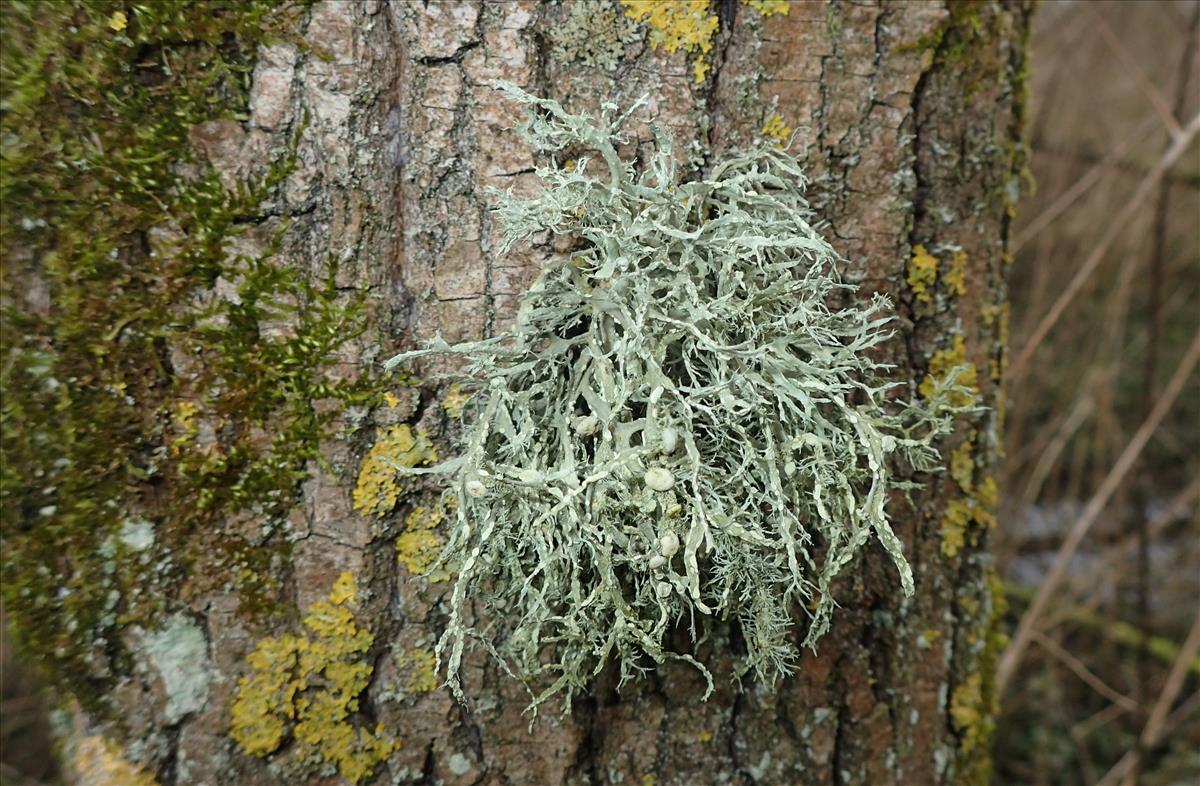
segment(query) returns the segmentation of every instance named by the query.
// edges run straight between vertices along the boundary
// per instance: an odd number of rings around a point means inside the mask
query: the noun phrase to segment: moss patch
[[[365,304],[346,301],[334,284],[334,270],[318,283],[275,257],[286,222],[264,213],[264,206],[293,167],[293,152],[283,143],[274,162],[247,181],[227,188],[188,138],[201,121],[242,119],[257,44],[290,34],[292,15],[287,4],[265,0],[126,4],[93,0],[79,3],[7,2],[0,4],[6,51],[0,69],[3,116],[0,120],[0,242],[6,262],[0,318],[2,467],[0,471],[5,599],[19,639],[89,710],[98,711],[106,680],[130,665],[118,629],[127,622],[148,623],[172,603],[185,575],[201,593],[206,579],[232,583],[249,609],[266,610],[274,591],[272,563],[288,554],[282,525],[309,463],[343,405],[371,400],[372,381],[338,382],[330,373],[342,348],[367,328]],[[234,240],[252,230],[261,254],[235,253]],[[120,534],[135,525],[144,533],[133,548]]]

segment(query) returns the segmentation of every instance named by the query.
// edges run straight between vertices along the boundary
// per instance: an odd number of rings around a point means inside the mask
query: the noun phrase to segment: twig
[[[1200,650],[1200,611],[1196,618],[1162,689],[1139,738],[1138,746],[1128,751],[1108,773],[1098,782],[1096,786],[1111,786],[1120,780],[1127,786],[1132,782],[1126,777],[1133,773],[1140,758],[1139,749],[1149,749],[1158,743],[1167,727],[1171,708],[1183,686],[1188,670],[1188,664]]]
[[[1085,507],[1058,552],[1047,575],[1030,606],[1022,618],[1011,644],[1003,653],[997,672],[998,692],[1002,690],[1012,675],[1031,639],[1034,626],[1044,611],[1051,596],[1055,593],[1065,574],[1067,566],[1077,550],[1083,538],[1091,528],[1149,440],[1181,392],[1188,378],[1200,360],[1200,330],[1198,330],[1181,362],[1149,415],[1136,432]],[[1200,129],[1200,115],[1195,124]]]
[[[1124,139],[1101,160],[1094,165],[1067,189],[1063,192],[1027,226],[1020,231],[1012,242],[1010,252],[1014,254],[1037,236],[1049,225],[1086,193],[1137,143],[1141,142],[1158,126],[1155,114],[1151,113],[1145,117],[1129,136]]]
[[[1137,710],[1137,703],[1131,699],[1110,686],[1088,669],[1086,665],[1068,652],[1052,639],[1035,630],[1031,638],[1049,654],[1065,666],[1083,681],[1099,693],[1127,711]]]
[[[1103,236],[1046,315],[1041,320],[1012,363],[1009,371],[1010,379],[1020,379],[1025,367],[1033,354],[1094,272],[1112,245],[1142,205],[1148,195],[1169,168],[1185,153],[1200,130],[1200,114],[1196,114],[1138,186],[1123,208],[1109,225]]]

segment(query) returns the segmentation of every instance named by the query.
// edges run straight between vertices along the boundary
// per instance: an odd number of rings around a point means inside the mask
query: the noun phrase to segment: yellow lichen
[[[948,268],[943,277],[943,281],[949,291],[954,294],[960,296],[964,295],[966,290],[965,283],[965,275],[968,256],[966,252],[960,249],[952,255],[947,264]]]
[[[936,281],[937,275],[938,262],[936,258],[929,254],[924,245],[916,245],[913,249],[913,253],[908,265],[907,280],[918,301],[926,303],[932,303],[932,289]]]
[[[620,0],[627,16],[639,22],[645,22],[649,28],[649,39],[652,46],[661,47],[670,54],[680,50],[697,56],[692,69],[697,84],[703,83],[710,65],[706,54],[712,49],[713,38],[718,29],[719,21],[716,15],[711,13],[709,0]]]
[[[402,402],[395,394],[390,391],[386,391],[383,395],[383,399],[386,406],[390,408],[395,408]]]
[[[933,397],[939,382],[944,381],[953,371],[958,370],[957,383],[966,389],[951,396],[950,403],[956,406],[969,406],[974,402],[978,381],[978,372],[974,364],[967,362],[963,336],[956,336],[953,345],[950,349],[937,351],[930,360],[928,374],[919,386],[920,393],[927,399]]]
[[[180,401],[175,408],[174,418],[179,434],[171,444],[171,452],[176,455],[180,454],[197,436],[199,431],[197,422],[198,406],[192,401]]]
[[[252,673],[240,678],[232,709],[231,737],[250,755],[265,757],[278,751],[290,727],[295,755],[302,764],[332,764],[345,779],[355,783],[367,776],[399,745],[378,724],[372,731],[352,724],[351,716],[359,710],[359,697],[368,687],[374,668],[364,658],[373,641],[372,633],[359,627],[354,618],[357,590],[353,576],[347,571],[336,580],[328,598],[312,605],[303,620],[305,631],[301,636],[288,633],[263,639],[246,659]]]
[[[778,146],[782,147],[787,143],[790,138],[793,129],[785,123],[782,117],[777,112],[768,117],[761,130],[764,135],[775,140]]]
[[[995,509],[999,502],[998,487],[993,477],[986,477],[976,483],[974,478],[975,466],[973,455],[975,444],[976,432],[971,432],[970,437],[952,452],[950,462],[950,474],[963,493],[963,497],[952,500],[947,506],[941,522],[942,552],[949,557],[956,556],[966,544],[968,530],[972,524],[982,528],[990,528],[996,525]]]
[[[965,493],[970,494],[973,489],[974,462],[972,454],[973,453],[975,432],[972,432],[971,436],[954,450],[951,455],[950,466],[950,472],[951,476]]]
[[[402,676],[404,689],[411,694],[429,693],[437,689],[438,685],[437,672],[437,662],[435,654],[431,651],[423,649],[412,649],[406,652],[397,654],[396,659],[397,670]]]
[[[391,427],[380,436],[363,461],[353,493],[353,508],[365,514],[380,516],[385,516],[393,510],[403,490],[401,479],[396,472],[396,466],[415,467],[432,463],[437,460],[436,450],[426,434],[420,431],[415,435],[407,424],[399,424]]]
[[[713,739],[713,735],[709,730],[703,730],[697,734],[697,739],[699,743],[705,744],[709,743]]]
[[[119,745],[98,735],[93,735],[82,738],[75,744],[71,763],[76,776],[73,782],[81,786],[158,786],[156,779],[141,767],[131,763],[125,759],[124,752]]]
[[[954,689],[951,699],[950,710],[951,720],[961,739],[960,753],[965,754],[986,743],[990,733],[988,726],[988,714],[982,690],[982,675],[976,671]]]
[[[445,518],[445,504],[440,504],[430,509],[419,507],[415,508],[406,519],[405,530],[397,539],[395,544],[398,559],[412,575],[425,576],[432,583],[444,582],[450,578],[450,573],[444,570],[430,572],[436,562],[444,543],[435,530]]]
[[[451,384],[444,397],[442,403],[443,410],[450,416],[456,418],[460,418],[463,412],[464,407],[470,401],[470,395],[464,392],[459,384]],[[573,162],[567,162],[573,166]]]
[[[789,11],[789,0],[743,0],[744,4],[757,10],[764,17],[776,14],[783,15],[787,15]]]

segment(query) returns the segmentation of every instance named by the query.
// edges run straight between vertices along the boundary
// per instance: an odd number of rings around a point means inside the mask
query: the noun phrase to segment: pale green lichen
[[[346,571],[335,582],[328,598],[312,605],[303,621],[306,631],[300,635],[287,633],[263,639],[246,659],[252,673],[240,678],[232,709],[231,737],[250,755],[265,757],[277,753],[289,738],[297,766],[306,770],[328,764],[353,784],[366,777],[399,746],[378,724],[372,731],[352,723],[360,707],[359,698],[369,685],[373,669],[366,655],[373,642],[373,634],[357,625],[354,616],[358,593],[353,576]]]
[[[553,56],[561,62],[576,62],[585,66],[613,70],[619,65],[627,47],[636,44],[642,38],[637,23],[629,16],[620,12],[610,0],[573,0],[565,5],[566,14],[561,23],[549,32]]]
[[[161,628],[143,636],[143,648],[151,664],[158,673],[167,699],[164,713],[167,724],[176,724],[185,717],[202,709],[208,699],[209,687],[213,674],[207,651],[207,644],[203,631],[192,621],[183,615],[175,615]]]
[[[831,585],[874,539],[889,553],[899,576],[899,592],[912,593],[912,574],[885,512],[891,489],[909,487],[889,474],[893,453],[922,471],[938,468],[934,439],[950,430],[955,412],[946,400],[964,393],[952,368],[931,384],[924,406],[894,402],[886,367],[871,359],[888,336],[890,303],[880,295],[848,309],[832,306],[856,290],[838,279],[836,254],[813,228],[797,159],[768,146],[719,162],[705,181],[680,182],[670,139],[661,134],[643,173],[616,153],[625,115],[592,121],[502,83],[499,87],[532,109],[523,136],[542,154],[589,147],[604,160],[603,174],[588,166],[539,168],[546,190],[530,202],[503,196],[498,212],[509,245],[546,234],[578,237],[577,252],[549,265],[525,297],[513,329],[497,338],[451,346],[441,341],[390,363],[426,354],[462,355],[469,365],[457,381],[473,395],[457,458],[425,471],[451,472],[458,508],[443,560],[460,560],[447,629],[438,647],[455,694],[464,644],[474,638],[522,680],[539,683],[533,706],[559,691],[568,699],[613,660],[625,680],[668,658],[686,661],[709,673],[689,652],[668,648],[667,635],[681,622],[700,640],[713,619],[736,618],[746,641],[745,667],[768,679],[790,671],[797,656],[791,624],[796,607],[810,614],[805,644],[813,647],[828,628],[834,604]]]

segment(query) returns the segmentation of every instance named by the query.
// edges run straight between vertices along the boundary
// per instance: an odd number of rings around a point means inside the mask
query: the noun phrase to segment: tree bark
[[[411,487],[388,516],[365,515],[352,507],[355,481],[373,435],[404,422],[444,443],[454,427],[435,386],[395,389],[401,402],[356,419],[345,413],[346,436],[324,446],[325,466],[314,464],[292,521],[296,543],[279,574],[295,621],[349,571],[361,587],[357,623],[372,634],[370,684],[354,724],[384,729],[400,742],[367,783],[451,784],[659,784],[965,784],[985,781],[997,604],[989,582],[987,483],[1001,443],[1006,247],[1022,164],[1023,84],[1030,8],[1020,0],[962,5],[792,2],[789,13],[768,15],[735,0],[712,3],[719,21],[705,81],[695,83],[692,53],[664,51],[632,37],[611,70],[588,64],[556,43],[581,21],[570,4],[329,0],[314,3],[303,18],[303,42],[268,45],[258,56],[248,122],[226,130],[231,145],[210,145],[213,164],[230,173],[282,153],[298,131],[297,167],[280,190],[279,213],[290,217],[281,257],[318,275],[337,259],[340,292],[366,295],[377,314],[373,330],[343,359],[345,375],[368,373],[391,354],[439,334],[450,342],[493,335],[513,319],[518,298],[552,249],[524,246],[502,257],[490,187],[532,193],[535,157],[513,132],[522,111],[486,83],[503,78],[578,112],[650,97],[643,119],[667,127],[698,172],[730,149],[758,140],[771,115],[797,130],[793,144],[808,161],[809,197],[861,298],[880,291],[893,298],[900,320],[886,359],[913,396],[933,365],[959,355],[975,366],[983,412],[963,420],[943,449],[952,473],[914,476],[921,489],[889,506],[916,577],[916,596],[901,598],[889,558],[873,547],[842,584],[833,629],[814,652],[805,652],[795,675],[773,686],[730,682],[736,630],[710,641],[699,653],[716,676],[716,692],[704,703],[699,676],[684,666],[666,665],[620,690],[606,673],[567,718],[544,712],[531,732],[524,690],[478,652],[463,664],[468,708],[430,684],[424,671],[440,628],[448,584],[426,584],[396,559],[396,541],[414,508],[431,504],[433,486]],[[230,709],[255,644],[281,630],[238,613],[236,594],[210,589],[189,598],[186,611],[204,633],[203,657],[185,666],[206,680],[200,700],[179,704],[162,657],[112,681],[112,696],[124,709],[126,750],[143,758],[165,784],[336,783],[337,776],[298,779],[277,767],[288,746],[262,759],[247,755],[230,737]],[[620,38],[619,22],[596,17],[597,29],[582,31],[597,46]],[[935,258],[937,275],[926,284],[911,273],[922,248]]]

